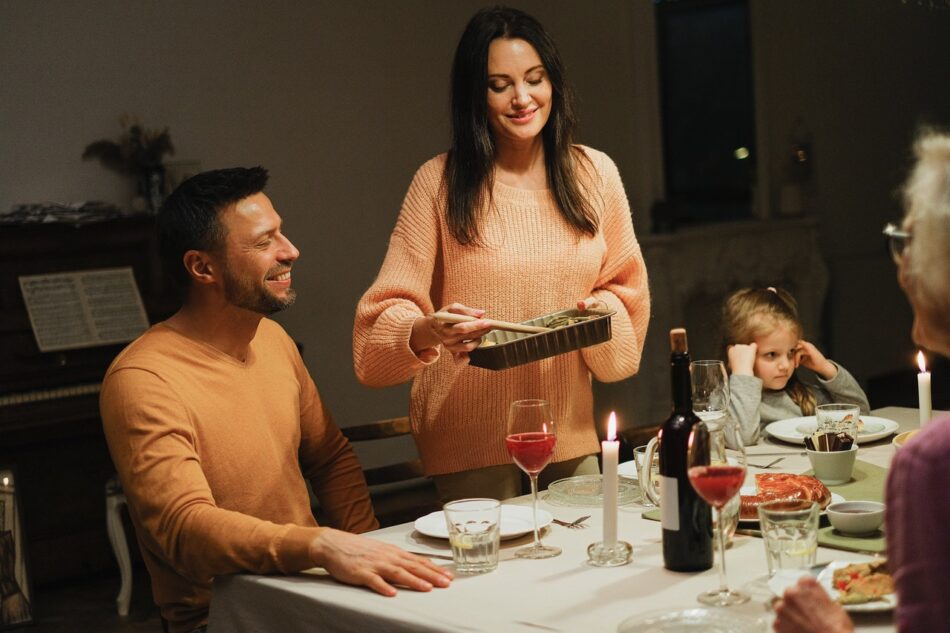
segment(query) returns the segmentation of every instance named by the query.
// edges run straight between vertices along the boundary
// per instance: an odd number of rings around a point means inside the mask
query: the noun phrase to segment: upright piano
[[[161,277],[152,216],[141,215],[79,221],[27,222],[16,224],[0,223],[0,466],[12,466],[16,469],[29,566],[35,587],[116,568],[105,527],[104,484],[114,473],[102,431],[98,410],[99,387],[107,366],[125,343],[41,353],[35,339],[18,280],[21,275],[36,275],[131,266],[150,324],[168,317],[177,306]]]

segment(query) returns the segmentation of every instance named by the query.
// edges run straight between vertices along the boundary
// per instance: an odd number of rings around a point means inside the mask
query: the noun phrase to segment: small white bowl
[[[844,501],[830,504],[825,510],[833,527],[840,532],[851,535],[864,535],[873,533],[879,529],[883,522],[884,516],[884,504],[872,501]]]

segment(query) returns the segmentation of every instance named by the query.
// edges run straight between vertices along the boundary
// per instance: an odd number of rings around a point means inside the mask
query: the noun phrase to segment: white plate
[[[629,461],[618,464],[618,474],[626,478],[638,480],[638,474],[635,461]]]
[[[501,522],[500,539],[514,538],[533,531],[533,516],[531,506],[501,505]],[[448,530],[443,511],[436,511],[417,519],[414,523],[415,530],[426,536],[444,539],[448,539]],[[539,530],[551,524],[553,518],[551,514],[545,510],[538,508],[538,514]]]
[[[756,486],[743,486],[740,490],[740,495],[751,496],[756,494]],[[758,526],[759,523],[759,519],[740,519],[739,524],[744,527]],[[845,501],[845,498],[837,493],[831,492],[831,500],[828,504]],[[821,510],[821,515],[825,515],[825,510]]]
[[[765,623],[759,619],[722,608],[706,608],[700,607],[677,611],[659,610],[645,613],[630,617],[621,622],[617,629],[618,633],[760,633],[766,630]]]
[[[857,612],[876,612],[889,611],[894,609],[897,603],[897,599],[896,594],[892,593],[883,595],[882,600],[877,600],[861,604],[842,605],[846,611]],[[817,577],[818,582],[826,589],[833,599],[838,599],[839,591],[833,588],[833,574],[835,570],[845,567],[854,562],[838,561],[834,561],[827,566]]]
[[[814,433],[817,427],[816,416],[805,416],[803,417],[791,418],[774,422],[765,427],[765,432],[780,440],[796,444],[804,444],[804,438]],[[889,419],[862,415],[860,417],[864,424],[864,428],[858,435],[858,444],[872,442],[889,436],[899,430],[899,424],[895,421]]]

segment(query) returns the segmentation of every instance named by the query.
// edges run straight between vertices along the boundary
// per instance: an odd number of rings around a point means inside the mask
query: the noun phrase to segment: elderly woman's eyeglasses
[[[899,264],[907,249],[912,239],[912,233],[901,230],[893,224],[887,224],[884,228],[882,232],[887,239],[887,247],[894,261]]]

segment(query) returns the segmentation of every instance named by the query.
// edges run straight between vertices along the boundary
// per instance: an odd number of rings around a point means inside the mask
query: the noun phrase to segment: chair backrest
[[[421,460],[417,458],[402,462],[364,469],[364,475],[369,486],[375,512],[382,527],[410,521],[440,508],[434,484],[425,477]],[[366,424],[341,428],[341,432],[353,443],[390,439],[411,435],[411,426],[408,416],[381,420]]]
[[[361,425],[341,428],[341,431],[350,442],[357,442],[388,439],[411,434],[411,425],[408,417],[398,417]],[[415,459],[399,463],[364,469],[364,473],[368,486],[373,486],[396,483],[424,477],[424,473],[421,460]]]

